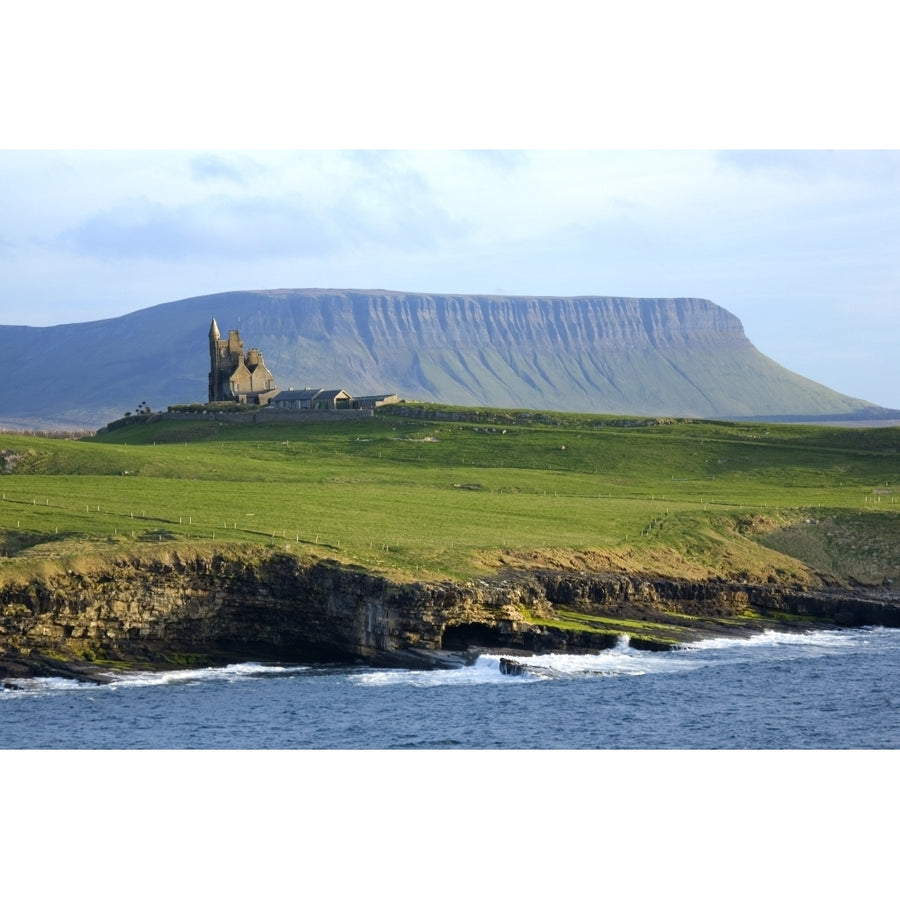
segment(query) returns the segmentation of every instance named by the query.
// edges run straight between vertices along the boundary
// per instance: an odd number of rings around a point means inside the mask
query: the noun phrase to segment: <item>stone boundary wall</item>
[[[277,410],[272,409],[252,414],[254,422],[262,424],[270,421],[305,422],[316,423],[333,421],[337,419],[347,419],[370,418],[374,416],[374,409],[302,410]]]
[[[534,410],[511,410],[487,408],[449,409],[439,409],[426,406],[391,404],[379,408],[383,415],[407,417],[423,420],[498,424],[519,424],[566,425],[570,426],[574,423],[579,427],[604,428],[608,427],[631,428],[651,427],[693,420],[673,418],[645,417],[612,418],[605,414],[565,413],[556,413]]]
[[[373,409],[351,410],[280,410],[268,409],[255,412],[237,412],[233,413],[223,412],[167,412],[154,414],[152,419],[175,420],[210,420],[251,424],[263,424],[271,422],[320,423],[342,419],[371,418],[375,414]]]

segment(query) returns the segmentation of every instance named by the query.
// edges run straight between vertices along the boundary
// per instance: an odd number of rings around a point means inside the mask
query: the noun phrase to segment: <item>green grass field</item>
[[[202,419],[135,424],[80,441],[0,434],[0,578],[25,577],[35,569],[113,553],[204,552],[229,544],[275,548],[311,558],[327,557],[402,579],[472,578],[508,565],[608,569],[693,578],[712,576],[808,581],[811,567],[829,578],[877,583],[900,574],[900,428],[857,429],[686,421],[651,422],[582,415],[468,411],[477,421],[430,421],[401,416],[387,407],[373,418],[322,424],[230,425]]]

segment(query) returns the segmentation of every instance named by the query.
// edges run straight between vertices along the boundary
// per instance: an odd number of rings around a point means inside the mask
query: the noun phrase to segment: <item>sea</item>
[[[62,896],[87,885],[117,885],[132,897],[154,899],[171,894],[242,898],[263,895],[349,897],[386,893],[395,898],[578,897],[612,893],[643,898],[668,893],[692,897],[895,897],[896,833],[891,823],[900,803],[896,748],[900,745],[900,630],[861,628],[710,639],[661,653],[638,650],[627,643],[597,654],[532,656],[521,675],[502,674],[499,656],[486,654],[466,668],[431,671],[246,663],[198,670],[116,673],[102,686],[52,678],[12,681],[0,694],[0,766],[3,772],[4,880],[40,896]]]
[[[767,632],[741,639],[718,638],[683,645],[669,653],[634,649],[624,639],[613,649],[589,655],[530,656],[521,675],[502,674],[499,655],[482,654],[473,665],[458,669],[423,671],[320,665],[278,665],[255,662],[185,671],[109,673],[110,683],[98,685],[57,678],[8,680],[0,695],[0,749],[173,749],[476,750],[631,749],[894,749],[900,747],[900,629],[864,628],[787,633]]]

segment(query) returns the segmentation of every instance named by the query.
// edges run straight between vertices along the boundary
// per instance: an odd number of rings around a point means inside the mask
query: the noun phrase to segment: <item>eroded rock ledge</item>
[[[596,651],[614,645],[623,631],[630,634],[632,645],[656,650],[705,636],[771,628],[877,625],[900,627],[900,599],[896,592],[812,591],[770,584],[752,585],[715,581],[694,583],[602,573],[510,572],[481,581],[402,584],[333,562],[306,564],[287,554],[240,557],[185,558],[172,553],[150,561],[120,558],[86,572],[71,571],[25,583],[0,586],[0,678],[52,675],[102,679],[101,668],[116,661],[140,667],[185,666],[242,660],[317,661],[428,668],[463,664],[476,647],[512,653]]]

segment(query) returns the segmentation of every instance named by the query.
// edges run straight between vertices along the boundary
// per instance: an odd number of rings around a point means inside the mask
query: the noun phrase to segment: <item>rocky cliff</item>
[[[393,392],[407,399],[466,405],[604,413],[700,417],[805,416],[878,416],[884,411],[864,401],[847,397],[780,367],[750,344],[737,317],[706,299],[646,299],[607,297],[511,297],[400,293],[380,290],[270,290],[218,294],[167,303],[107,321],[40,328],[0,326],[0,345],[9,361],[0,408],[0,424],[19,426],[98,427],[145,402],[153,408],[207,400],[207,332],[214,315],[223,331],[238,328],[247,347],[259,347],[280,388],[340,387],[354,395]],[[60,388],[77,383],[76,393]]]
[[[0,587],[0,677],[56,674],[95,677],[88,663],[107,664],[117,660],[140,666],[185,665],[240,659],[361,663],[383,666],[426,667],[460,664],[474,646],[517,652],[575,652],[608,648],[628,632],[634,645],[666,650],[673,642],[767,627],[789,627],[792,614],[820,624],[900,626],[900,603],[897,598],[815,593],[776,586],[712,582],[695,584],[612,575],[513,571],[489,580],[456,584],[400,584],[334,563],[302,564],[288,555],[183,557],[173,553],[149,560],[120,558],[101,566],[43,576]]]

